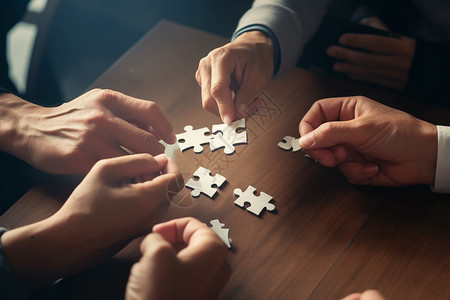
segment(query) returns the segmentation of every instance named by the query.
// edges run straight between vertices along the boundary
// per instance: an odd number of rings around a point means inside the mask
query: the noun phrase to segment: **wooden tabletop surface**
[[[191,150],[175,153],[175,159],[185,180],[189,179],[200,165],[226,177],[227,181],[213,200],[203,195],[193,199],[186,187],[173,200],[165,219],[187,216],[193,216],[206,223],[217,218],[229,228],[233,246],[228,259],[234,272],[219,299],[338,299],[350,293],[372,288],[378,289],[389,299],[450,299],[450,195],[433,194],[428,187],[420,186],[400,188],[363,187],[350,185],[337,170],[325,168],[305,157],[303,152],[288,152],[277,147],[277,143],[286,135],[298,137],[298,123],[314,101],[323,97],[363,95],[400,108],[416,116],[435,123],[450,125],[450,110],[425,105],[375,87],[337,79],[302,69],[296,69],[274,82],[263,92],[264,106],[247,123],[248,144],[236,146],[235,155],[225,155],[222,149],[212,152],[206,144],[202,153],[196,154]],[[200,59],[213,49],[228,42],[223,38],[168,22],[162,22],[151,31],[91,86],[117,90],[133,96],[157,102],[173,123],[176,133],[182,133],[185,125],[191,125],[195,128],[206,127],[221,123],[218,117],[202,109],[200,91],[194,77]],[[111,260],[91,270],[63,280],[59,286],[47,291],[46,298],[57,297],[67,299],[122,299],[130,266],[139,256],[137,248],[140,240],[135,240]],[[70,193],[74,185],[66,184],[66,177],[55,177],[33,188],[0,218],[0,226],[17,227],[49,216],[59,208]],[[272,196],[276,207],[276,213],[265,211],[259,218],[232,204],[236,198],[232,191],[237,188],[244,190],[249,185]]]

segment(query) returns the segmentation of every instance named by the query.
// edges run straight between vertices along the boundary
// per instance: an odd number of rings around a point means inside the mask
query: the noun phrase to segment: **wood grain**
[[[265,105],[247,122],[249,139],[248,145],[237,146],[235,155],[226,156],[221,149],[212,153],[206,145],[202,154],[194,154],[192,150],[177,153],[175,159],[186,181],[200,165],[226,177],[228,181],[213,200],[202,195],[195,199],[190,196],[190,190],[184,189],[173,200],[166,219],[191,215],[206,223],[217,218],[229,228],[233,246],[229,258],[234,273],[221,295],[220,299],[337,299],[353,292],[371,288],[380,289],[390,299],[448,299],[450,275],[449,196],[432,194],[427,186],[392,189],[349,185],[337,170],[325,168],[304,157],[302,152],[294,153],[281,150],[276,145],[285,135],[298,136],[298,123],[314,101],[326,97],[364,95],[406,110],[431,121],[450,124],[449,111],[411,101],[397,94],[371,86],[340,80],[301,69],[296,69],[274,82],[265,91]],[[110,88],[137,97],[157,102],[169,117],[178,133],[188,124],[198,128],[220,123],[220,119],[201,108],[200,90],[194,78],[199,60],[211,50],[227,42],[224,38],[163,21],[147,35],[94,83],[91,87]],[[42,292],[47,297],[60,297],[66,299],[122,299],[129,268],[139,256],[137,239],[114,258],[101,266],[62,281],[58,288]],[[0,218],[0,225],[19,226],[48,216],[61,206],[73,186],[62,188],[66,192],[54,193],[54,185],[34,188]],[[257,217],[234,205],[233,189],[238,188],[245,189],[249,184],[273,196],[277,214],[266,212]]]

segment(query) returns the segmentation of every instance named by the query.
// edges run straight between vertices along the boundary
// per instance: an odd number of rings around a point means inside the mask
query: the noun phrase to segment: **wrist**
[[[434,185],[435,181],[437,158],[438,140],[437,127],[430,123],[420,120],[421,124],[419,134],[421,147],[424,151],[419,154],[418,160],[419,166],[419,183],[422,184]]]
[[[275,76],[278,71],[281,59],[280,54],[279,47],[276,41],[276,37],[268,34],[267,32],[256,29],[250,31],[246,31],[240,34],[234,39],[233,43],[240,43],[255,52],[252,54],[254,60],[255,58],[266,67],[267,71],[270,71],[270,79]]]
[[[0,150],[18,157],[22,159],[26,158],[28,145],[27,128],[30,122],[27,122],[26,119],[39,106],[26,101],[12,94],[6,93],[2,93],[0,96],[0,140],[2,141],[0,144]]]
[[[234,42],[241,43],[246,43],[254,45],[261,47],[265,50],[261,52],[268,56],[264,60],[270,63],[272,57],[274,56],[274,42],[269,35],[262,31],[256,30],[248,31],[244,32],[235,38]]]
[[[91,266],[98,261],[98,255],[102,252],[97,249],[92,249],[95,244],[87,239],[81,230],[75,228],[73,220],[58,218],[53,216],[42,221],[8,231],[1,236],[1,241],[4,254],[13,273],[27,286],[33,289],[48,286],[58,279],[75,273],[85,269]]]
[[[243,42],[259,43],[264,44],[273,49],[274,44],[272,39],[265,32],[258,30],[250,30],[252,31],[247,31],[242,33],[238,36],[236,38],[234,41],[238,42],[245,41]]]

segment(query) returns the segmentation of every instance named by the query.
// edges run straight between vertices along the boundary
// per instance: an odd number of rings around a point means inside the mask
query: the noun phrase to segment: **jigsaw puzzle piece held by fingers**
[[[188,125],[184,127],[185,132],[180,134],[176,135],[180,150],[184,151],[192,147],[195,153],[201,153],[203,150],[203,144],[208,144],[210,141],[210,135],[205,135],[210,133],[210,130],[206,127],[194,130],[192,125]]]
[[[180,150],[178,143],[170,144],[168,144],[162,140],[158,141],[163,145],[165,149],[164,152],[167,156],[173,160],[175,160],[175,156],[177,151]]]
[[[206,195],[211,198],[213,198],[217,192],[217,188],[220,188],[227,179],[223,176],[219,174],[212,176],[210,170],[200,166],[195,172],[194,176],[200,178],[197,180],[189,179],[185,185],[187,187],[193,189],[191,193],[192,197],[198,197],[202,193]]]
[[[210,223],[213,226],[211,227],[210,227],[224,242],[228,247],[229,248],[231,248],[231,240],[229,237],[229,229],[223,227],[226,226],[217,219],[213,219],[215,220],[211,220]]]
[[[273,197],[261,191],[259,196],[255,195],[256,189],[252,186],[249,185],[244,192],[240,189],[234,189],[234,195],[239,196],[234,203],[238,206],[244,208],[246,203],[251,204],[246,210],[258,216],[259,216],[264,209],[266,209],[269,211],[275,211],[275,204],[269,203],[273,198]]]
[[[238,131],[246,128],[245,119],[241,119],[231,123],[232,124],[221,124],[212,126],[212,131],[213,135],[210,140],[210,144],[211,152],[221,148],[225,148],[224,151],[225,154],[230,155],[235,152],[235,145],[244,144],[248,144],[247,134],[245,130],[238,133]]]
[[[296,138],[289,136],[285,136],[282,141],[278,143],[278,147],[287,151],[291,150],[292,148],[292,152],[296,152],[302,150],[302,149],[299,144],[299,142],[300,138]]]

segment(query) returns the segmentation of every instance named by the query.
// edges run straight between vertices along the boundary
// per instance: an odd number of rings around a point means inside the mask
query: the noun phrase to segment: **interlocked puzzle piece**
[[[276,206],[271,203],[269,203],[273,198],[269,195],[261,191],[259,196],[256,196],[255,193],[256,189],[252,186],[249,185],[243,193],[241,189],[234,189],[234,195],[239,196],[234,203],[238,206],[244,208],[245,203],[249,203],[251,205],[246,210],[258,216],[259,216],[265,207],[269,211],[274,211]]]
[[[194,197],[198,197],[202,193],[212,198],[214,197],[216,193],[218,188],[226,181],[225,177],[219,174],[212,176],[210,170],[200,166],[195,172],[194,176],[200,178],[197,180],[189,179],[185,185],[185,186],[194,190],[190,193]],[[212,187],[216,185],[216,188]]]
[[[213,125],[212,128],[213,137],[211,137],[210,144],[211,151],[214,151],[220,148],[225,148],[224,150],[225,154],[229,155],[234,153],[235,149],[234,145],[243,144],[247,144],[247,135],[246,131],[238,132],[238,130],[246,128],[245,120],[245,119],[238,120],[228,125],[226,124]]]
[[[288,151],[292,149],[292,152],[296,152],[303,149],[299,146],[299,142],[300,138],[296,138],[289,136],[285,136],[282,141],[278,143],[278,145],[280,148],[285,150]]]
[[[183,151],[190,148],[194,148],[194,153],[202,153],[203,149],[202,145],[210,142],[211,136],[204,134],[210,133],[210,130],[206,127],[194,130],[192,125],[188,125],[184,127],[185,132],[180,134],[176,135],[181,151]]]
[[[210,223],[213,226],[211,227],[210,227],[224,242],[228,247],[229,248],[231,248],[231,240],[229,237],[229,229],[225,228],[222,228],[226,225],[222,223],[217,219],[213,219],[215,220],[211,220]]]

